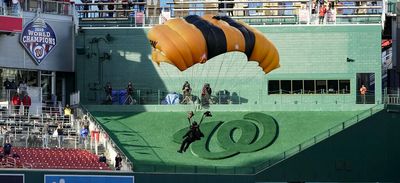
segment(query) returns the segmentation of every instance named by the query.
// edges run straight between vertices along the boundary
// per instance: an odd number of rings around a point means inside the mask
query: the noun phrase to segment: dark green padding
[[[218,131],[217,136],[218,141],[217,141],[220,146],[225,149],[232,149],[240,152],[240,150],[252,143],[257,139],[258,129],[256,125],[250,121],[246,120],[233,120],[235,121],[230,121],[226,123],[222,124]],[[235,143],[232,136],[234,131],[240,129],[242,133],[241,134],[240,138]]]
[[[239,152],[231,150],[229,150],[218,152],[212,152],[209,150],[211,137],[216,133],[220,126],[224,124],[225,123],[220,122],[216,124],[214,128],[207,132],[203,132],[205,136],[202,140],[196,142],[191,146],[191,150],[194,155],[205,159],[222,159],[233,156],[239,153]]]
[[[250,120],[254,122],[256,122],[264,129],[260,129],[263,131],[262,136],[262,137],[252,144],[241,150],[241,152],[252,152],[260,150],[269,146],[273,143],[278,136],[279,132],[279,127],[277,123],[273,117],[269,115],[267,115],[263,113],[253,112],[255,113],[249,113],[244,116],[244,119]]]
[[[236,120],[224,122],[211,122],[201,125],[201,129],[205,136],[205,137],[198,141],[194,142],[191,146],[191,150],[194,155],[206,159],[222,159],[230,157],[240,153],[246,153],[260,150],[272,144],[278,135],[278,125],[274,119],[270,116],[262,113],[250,113],[245,115],[243,120]],[[212,152],[209,150],[211,137],[216,134],[218,145],[226,151]],[[184,128],[175,133],[173,137],[174,142],[181,143],[182,141],[182,136],[187,132],[188,128]],[[240,129],[242,133],[237,142],[234,141],[232,135],[234,131]],[[261,137],[257,137],[261,134]],[[259,132],[260,129],[262,133]]]

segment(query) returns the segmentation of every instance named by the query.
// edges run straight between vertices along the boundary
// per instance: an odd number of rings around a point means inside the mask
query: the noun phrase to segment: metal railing
[[[46,113],[36,117],[30,115],[18,114],[18,112],[12,111],[10,114],[7,110],[0,113],[0,138],[1,138],[0,142],[4,143],[6,139],[12,142],[13,146],[30,147],[60,147],[77,148],[82,147],[78,143],[80,139],[78,133],[74,127],[75,127],[69,117],[60,116],[55,113]],[[52,143],[51,137],[58,125],[62,125],[64,129],[64,140],[60,141],[61,144],[56,143]],[[45,125],[48,125],[48,133],[42,131],[42,130]],[[49,143],[45,146],[44,138],[47,138]]]
[[[153,26],[159,24],[162,22],[158,16],[146,16],[142,13],[141,12],[137,12],[127,17],[112,17],[114,18],[102,17],[103,18],[96,17],[80,18],[79,25],[79,26],[84,27],[148,27]]]
[[[76,91],[78,92],[72,92],[74,93],[70,94],[70,105],[72,106],[79,105],[80,101],[80,91]]]
[[[99,2],[97,3],[84,3],[76,4],[76,9],[79,14],[80,14],[79,18],[106,18],[127,17],[132,13],[135,12],[144,12],[145,10],[146,2],[134,2],[130,3],[126,2]]]
[[[132,4],[120,3],[84,3],[75,5],[81,19],[81,25],[91,24],[91,26],[98,27],[116,26],[121,27],[141,27],[150,26],[164,22],[159,20],[162,17],[161,10],[168,12],[172,18],[183,17],[192,14],[202,15],[208,13],[231,16],[234,19],[239,19],[251,25],[280,24],[319,24],[319,6],[310,0],[261,0],[257,1],[183,1],[167,2],[167,6],[163,7],[152,6],[153,11],[149,11],[149,5],[145,3],[141,4],[139,2]],[[383,18],[387,8],[385,0],[368,0],[358,4],[356,0],[346,0],[336,1],[330,0],[329,3],[336,3],[333,8],[328,8],[324,18],[323,24],[339,24],[344,23],[357,24],[361,23],[368,24],[382,23],[385,19]],[[107,8],[107,4],[113,4],[112,10]],[[144,13],[139,16],[137,16],[137,12]],[[138,21],[139,19],[141,23],[134,23]]]
[[[385,88],[383,92],[384,93],[383,96],[384,97],[383,100],[385,104],[393,104],[400,105],[400,88]]]
[[[396,4],[399,2],[395,3],[397,2],[387,2],[387,13],[389,13],[395,15],[397,14],[396,9]]]
[[[296,91],[289,92],[283,90],[268,94],[267,91],[253,91],[251,95],[249,95],[249,91],[233,90],[215,89],[206,102],[210,104],[225,104],[230,105],[255,103],[260,104],[341,104],[359,104],[363,103],[367,104],[382,103],[382,101],[375,97],[374,91],[370,91],[363,97],[358,94],[351,93],[347,90],[335,91],[318,90],[318,92]],[[139,89],[134,91],[130,98],[128,98],[127,92],[123,90],[116,90],[112,96],[112,103],[105,92],[99,90],[95,91],[91,91],[86,96],[90,95],[92,97],[82,101],[86,104],[124,105],[152,105],[187,104],[202,104],[206,98],[202,97],[201,90],[193,90],[190,96],[184,101],[185,97],[182,92],[178,92],[156,89]]]
[[[200,91],[196,92],[193,91],[188,97],[183,96],[182,92],[176,92],[164,90],[150,89],[137,89],[139,90],[134,90],[133,94],[128,99],[128,94],[123,90],[116,90],[112,96],[112,102],[107,101],[107,94],[102,91],[94,91],[93,96],[96,96],[88,103],[103,104],[131,105],[155,105],[178,104],[199,104],[202,102],[203,98]],[[240,96],[240,91],[234,91],[230,92],[225,90],[218,90],[212,94],[209,98],[209,104],[238,104],[245,103],[248,101]],[[177,103],[169,103],[167,97],[173,97]],[[172,95],[174,96],[167,96]],[[186,99],[184,102],[185,97]]]
[[[113,148],[112,151],[116,151],[117,153],[121,154],[121,157],[125,157],[123,160],[122,164],[126,166],[123,166],[124,170],[131,171],[133,170],[134,165],[128,157],[120,148],[114,141],[112,138],[107,138],[108,142],[110,145],[111,146],[106,146],[106,148]],[[83,105],[78,105],[80,106],[76,108],[77,112],[77,114],[76,112],[78,118],[84,118],[85,115],[87,117],[89,121],[95,122],[96,126],[96,128],[103,133],[107,132],[97,120]]]
[[[15,147],[29,147],[52,148],[61,148],[90,149],[90,140],[87,140],[86,144],[86,148],[85,147],[85,143],[83,139],[78,136],[66,135],[61,136],[57,137],[53,137],[51,133],[46,135],[35,131],[26,132],[22,132],[21,133],[22,129],[17,127],[16,128],[12,127],[9,133],[0,135],[0,141],[4,142],[7,140]]]
[[[40,1],[34,0],[26,0],[22,3],[14,4],[12,4],[10,0],[10,4],[7,4],[2,1],[0,3],[0,15],[16,16],[21,17],[23,12],[23,11],[32,12],[38,12],[47,14],[68,15],[72,15],[72,4],[68,2],[61,1],[41,0]]]
[[[24,4],[23,5],[23,10],[29,12],[38,12],[46,14],[66,15],[72,15],[73,13],[73,6],[71,3],[62,1],[44,0],[37,1],[35,0],[26,0]]]
[[[19,2],[16,4],[12,3],[10,0],[8,4],[4,2],[6,1],[0,1],[0,15],[11,16],[22,17],[22,8],[20,3]]]

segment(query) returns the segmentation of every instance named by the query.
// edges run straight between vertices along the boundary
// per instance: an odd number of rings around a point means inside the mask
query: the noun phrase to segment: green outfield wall
[[[323,182],[327,181],[332,182],[400,182],[400,177],[398,170],[400,149],[400,145],[399,141],[400,137],[398,130],[400,127],[400,113],[389,113],[383,110],[371,117],[339,133],[312,147],[261,173],[256,176],[256,182],[266,182],[287,180],[288,181],[298,181]]]
[[[181,88],[184,81],[189,81],[192,86],[194,95],[199,95],[204,83],[210,83],[213,91],[226,90],[238,98],[234,102],[241,104],[255,105],[260,104],[280,104],[284,105],[297,104],[356,104],[360,82],[359,74],[368,74],[369,94],[373,95],[369,103],[380,103],[382,98],[381,91],[381,65],[380,61],[381,49],[380,43],[381,25],[328,25],[320,26],[268,26],[256,27],[275,44],[279,52],[281,61],[281,67],[266,75],[262,72],[255,62],[247,62],[244,54],[236,52],[224,54],[213,58],[203,65],[196,65],[183,72],[168,64],[162,63],[158,65],[151,61],[151,47],[146,37],[148,28],[88,28],[82,29],[76,38],[76,48],[77,53],[76,64],[77,89],[81,91],[81,102],[85,104],[99,104],[105,97],[103,88],[107,82],[111,83],[114,89],[124,89],[128,81],[133,81],[136,90],[141,90],[140,98],[153,97],[152,103],[142,103],[146,104],[159,104],[161,99],[169,92],[181,92]],[[303,93],[295,92],[284,94],[268,94],[269,87],[267,83],[271,80],[283,80],[287,81],[298,80],[327,81],[334,80],[338,81],[343,80],[351,82],[346,88],[348,92],[343,94],[335,90],[322,92]],[[106,52],[110,57],[104,56]],[[292,85],[293,90],[297,89]],[[107,36],[110,40],[106,41]]]
[[[199,183],[203,182],[220,183],[241,183],[264,182],[310,181],[315,182],[327,181],[348,182],[400,182],[400,177],[398,171],[400,148],[398,141],[400,137],[398,130],[400,126],[399,120],[400,114],[382,110],[371,117],[362,121],[339,133],[274,166],[255,175],[217,175],[197,174],[185,173],[187,174],[164,173],[138,173],[95,171],[69,171],[47,170],[30,170],[4,169],[0,170],[0,174],[23,174],[25,179],[25,183],[45,183],[44,175],[89,175],[134,176],[134,182],[139,183],[149,182],[160,183],[183,183],[188,182]]]

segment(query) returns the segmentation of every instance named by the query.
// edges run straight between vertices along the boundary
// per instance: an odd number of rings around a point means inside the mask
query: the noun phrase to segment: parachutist
[[[201,140],[202,137],[204,137],[204,135],[201,131],[200,129],[200,125],[205,117],[212,117],[212,115],[210,111],[205,111],[207,112],[203,113],[202,117],[199,123],[198,123],[195,121],[191,122],[191,120],[194,115],[193,111],[190,111],[188,114],[189,128],[188,132],[183,136],[184,139],[179,150],[177,152],[181,153],[186,151],[190,145],[192,143],[196,141],[197,140]]]
[[[187,149],[190,145],[192,143],[197,140],[198,140],[202,139],[200,138],[205,136],[204,135],[200,130],[200,127],[195,120],[192,125],[189,127],[189,131],[183,136],[184,139],[179,150],[176,152],[183,153],[181,152],[186,152]]]

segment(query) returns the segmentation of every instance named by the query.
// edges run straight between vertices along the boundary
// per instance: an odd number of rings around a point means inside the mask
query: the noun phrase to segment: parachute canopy
[[[236,51],[242,52],[247,55],[248,61],[256,61],[265,73],[267,73],[279,67],[279,54],[273,43],[269,40],[259,31],[242,22],[236,21],[226,16],[221,16],[205,15],[201,17],[196,15],[191,15],[184,18],[178,18],[169,20],[163,24],[154,26],[148,33],[148,38],[153,48],[152,53],[152,60],[159,64],[162,62],[166,62],[176,66],[179,70],[183,71],[198,63],[204,63],[208,60],[216,56],[227,52]]]

